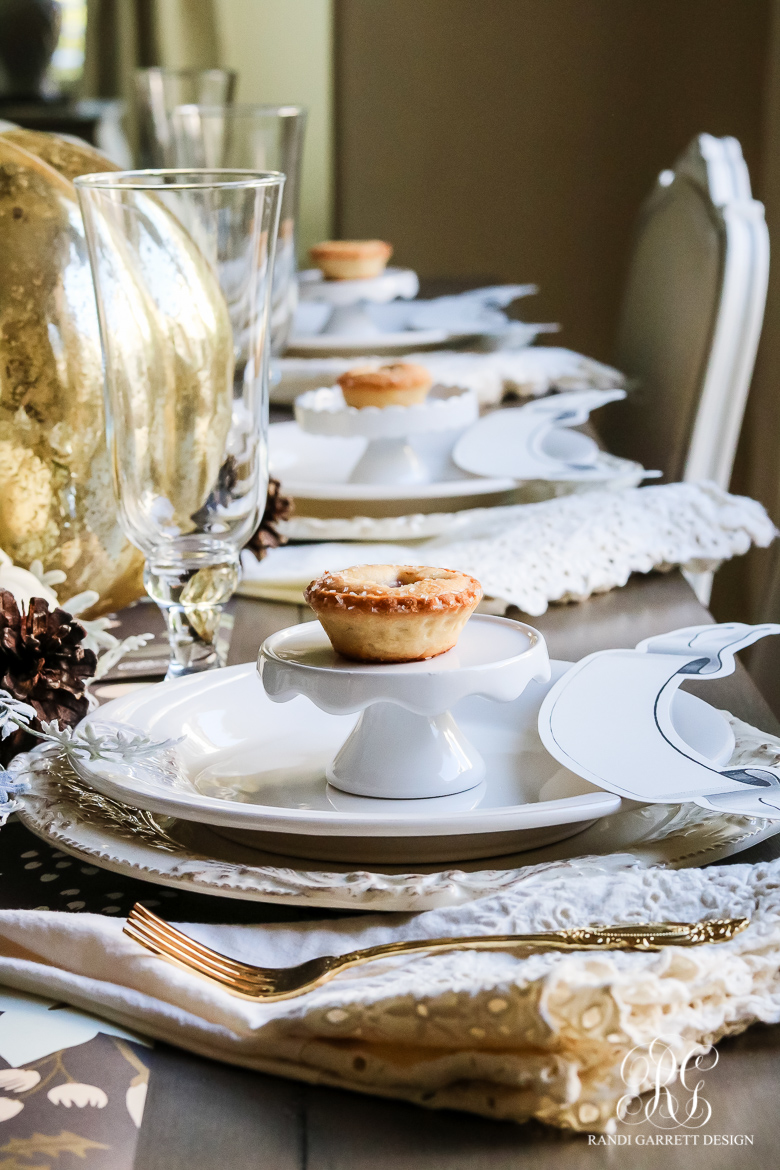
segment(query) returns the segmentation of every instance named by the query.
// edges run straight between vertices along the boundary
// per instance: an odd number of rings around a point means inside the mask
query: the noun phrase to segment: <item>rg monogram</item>
[[[628,1092],[618,1101],[617,1114],[624,1123],[635,1124],[647,1120],[660,1129],[699,1129],[708,1123],[712,1113],[711,1105],[702,1095],[703,1079],[694,1080],[697,1073],[709,1071],[718,1063],[718,1051],[712,1046],[696,1048],[679,1063],[670,1046],[660,1038],[655,1038],[648,1048],[639,1045],[627,1053],[621,1065],[621,1075]],[[643,1101],[638,1094],[652,1089],[652,1095]],[[675,1092],[669,1087],[675,1083]]]

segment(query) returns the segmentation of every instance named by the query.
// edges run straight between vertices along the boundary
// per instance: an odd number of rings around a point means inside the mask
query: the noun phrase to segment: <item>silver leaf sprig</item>
[[[40,730],[30,725],[38,716],[33,706],[16,699],[5,690],[0,689],[0,739],[5,739],[18,729],[22,729],[53,748],[71,763],[86,760],[93,761],[99,759],[120,760],[128,764],[146,759],[157,753],[175,747],[179,740],[154,741],[142,733],[119,728],[106,732],[99,733],[89,724],[84,729],[60,728],[57,720],[40,722]]]
[[[34,709],[28,705],[15,699],[7,692],[0,690],[0,696],[3,696],[0,707],[0,738],[5,739],[21,725],[21,721],[27,721],[36,715]],[[29,785],[0,766],[0,828],[4,825],[11,814],[17,810],[19,804],[14,798],[29,791]]]
[[[16,699],[4,690],[0,690],[0,738],[5,739],[21,726],[27,726],[30,719],[35,717],[36,713],[32,707]],[[0,766],[0,828],[4,825],[10,815],[18,809],[18,803],[14,798],[29,791],[29,785]]]
[[[167,831],[175,824],[175,819],[125,805],[94,790],[78,778],[70,763],[60,755],[42,756],[37,757],[16,757],[15,763],[20,762],[22,771],[34,773],[37,778],[31,789],[36,797],[43,796],[44,801],[53,799],[57,803],[59,815],[69,824],[76,808],[79,821],[116,834],[124,839],[143,843],[156,849],[171,853],[182,853],[184,846]]]
[[[4,825],[10,815],[18,809],[18,803],[14,798],[30,791],[30,785],[25,781],[19,779],[4,769],[0,768],[0,828]]]

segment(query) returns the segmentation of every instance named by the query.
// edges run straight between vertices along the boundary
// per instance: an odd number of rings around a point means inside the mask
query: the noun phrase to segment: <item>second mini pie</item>
[[[399,362],[385,365],[362,365],[346,371],[337,380],[346,404],[360,409],[371,406],[382,408],[391,405],[411,406],[424,401],[434,381],[426,368],[415,363]]]

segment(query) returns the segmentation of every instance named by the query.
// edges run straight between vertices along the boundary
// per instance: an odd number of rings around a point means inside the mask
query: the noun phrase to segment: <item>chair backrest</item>
[[[642,462],[649,469],[660,469],[666,481],[708,479],[728,487],[762,322],[768,277],[769,245],[762,204],[751,198],[749,176],[737,140],[699,135],[670,171],[663,171],[641,212],[620,319],[615,364],[628,376],[630,392],[625,402],[604,409],[598,424],[609,450]]]
[[[748,668],[751,676],[777,718],[780,719],[780,636],[766,638],[757,643],[751,651],[748,660]],[[780,622],[780,542],[776,542],[771,555],[770,570],[764,595],[756,620]]]

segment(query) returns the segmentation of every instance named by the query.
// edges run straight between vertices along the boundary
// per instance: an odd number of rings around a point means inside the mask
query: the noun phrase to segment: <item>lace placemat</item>
[[[507,393],[523,397],[537,397],[552,390],[607,389],[624,386],[624,377],[619,371],[573,351],[560,347],[533,346],[518,350],[507,350],[488,353],[433,351],[405,355],[402,360],[419,363],[427,367],[437,383],[473,389],[483,406],[498,404]],[[297,396],[308,390],[335,384],[337,378],[349,368],[369,361],[386,362],[394,359],[386,357],[354,357],[280,358],[277,364],[281,379],[271,390],[272,402],[291,404]]]
[[[593,491],[527,505],[517,505],[459,513],[443,536],[411,546],[384,546],[379,554],[370,543],[273,549],[261,563],[249,553],[243,553],[244,577],[239,589],[246,594],[300,600],[301,589],[321,572],[392,558],[392,563],[439,565],[469,573],[481,581],[485,595],[498,603],[495,613],[512,604],[531,616],[543,615],[550,602],[577,600],[624,585],[632,573],[680,566],[694,573],[708,570],[755,545],[766,548],[777,533],[763,506],[750,498],[731,495],[713,484],[680,483],[612,491]],[[371,520],[364,520],[363,540],[371,539]]]

